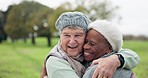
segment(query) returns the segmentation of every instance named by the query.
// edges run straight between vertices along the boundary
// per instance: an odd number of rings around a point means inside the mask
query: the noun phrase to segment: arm
[[[132,69],[138,65],[140,61],[140,58],[137,53],[129,49],[123,49],[118,53],[116,54],[121,54],[124,58],[124,62],[122,68],[131,69]]]
[[[62,59],[57,58],[57,57],[52,56],[47,60],[46,65],[46,67],[48,78],[79,78],[73,69],[72,69],[70,64],[66,61]]]
[[[46,78],[47,77],[47,73],[45,64],[45,60],[44,63],[44,64],[42,69],[40,78]]]
[[[133,74],[132,70],[125,69],[120,68],[116,69],[116,71],[114,73],[112,78],[134,78],[136,78],[132,76],[132,77],[130,76]],[[83,74],[83,78],[92,78],[93,73],[94,71],[97,67],[97,65],[92,65],[94,66],[90,66],[89,69],[88,67],[84,75]],[[102,78],[102,77],[101,76],[101,78]]]
[[[98,78],[106,77],[111,78],[113,74],[117,68],[117,67],[121,66],[120,62],[117,55],[115,54],[108,57],[104,58],[102,58],[98,59],[93,61],[92,65],[97,64],[99,64],[94,73],[92,78],[96,78],[98,75]],[[133,68],[138,65],[138,64],[140,60],[139,56],[133,51],[128,49],[124,49],[122,50],[118,53],[116,54],[121,54],[123,56],[124,60],[123,66],[122,68],[132,69]]]

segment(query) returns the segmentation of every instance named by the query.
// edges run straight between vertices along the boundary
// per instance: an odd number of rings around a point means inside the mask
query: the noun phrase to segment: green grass
[[[47,46],[46,42],[47,43],[45,38],[38,38],[36,42],[37,42],[37,45],[35,46],[32,45],[30,40],[28,40],[26,44],[24,42],[20,41],[18,41],[12,44],[10,41],[5,42],[1,44],[0,45],[0,78],[39,78],[41,71],[41,67],[42,69],[44,59],[47,54],[53,46],[57,43],[58,39],[54,38],[52,41],[53,43],[52,47],[47,47]]]
[[[0,78],[39,78],[43,64],[44,59],[47,54],[51,49],[58,41],[58,39],[54,38],[52,39],[52,43],[53,43],[51,47],[47,47],[47,43],[45,38],[38,38],[36,41],[37,45],[34,46],[32,45],[30,40],[27,40],[27,43],[21,42],[23,41],[18,41],[12,44],[9,40],[6,42],[2,42],[4,43],[0,44]],[[137,52],[139,55],[141,59],[141,61],[139,65],[135,68],[132,70],[136,73],[137,77],[138,78],[147,78],[148,74],[148,53],[146,53],[148,50],[148,41],[125,41],[124,44],[125,49],[126,47],[131,49]]]
[[[135,68],[133,70],[136,74],[137,78],[147,78],[148,76],[148,52],[147,54],[148,50],[148,41],[125,41],[124,43],[124,47],[129,48],[137,52],[137,53],[140,57],[141,60],[139,65]]]

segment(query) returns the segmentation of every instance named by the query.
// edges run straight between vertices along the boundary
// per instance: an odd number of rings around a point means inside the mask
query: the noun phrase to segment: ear
[[[113,52],[112,46],[108,46],[107,49],[106,54]]]

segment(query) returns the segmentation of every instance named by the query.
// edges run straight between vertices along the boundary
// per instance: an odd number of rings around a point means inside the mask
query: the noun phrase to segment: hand
[[[136,74],[134,73],[132,73],[131,78],[136,78]]]
[[[42,70],[40,78],[46,78],[47,74],[45,64]]]
[[[111,56],[104,58],[100,58],[96,60],[95,59],[92,63],[92,65],[98,64],[98,66],[94,72],[92,78],[112,78],[112,77],[114,73],[118,66],[119,67],[120,66],[120,62],[117,55],[111,55]]]

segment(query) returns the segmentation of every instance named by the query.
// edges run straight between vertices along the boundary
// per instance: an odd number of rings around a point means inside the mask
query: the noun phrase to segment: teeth
[[[85,55],[90,55],[92,53],[84,52]]]
[[[77,48],[75,47],[70,47],[73,48]]]
[[[76,48],[78,46],[67,46],[70,48]]]

